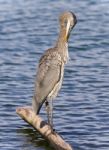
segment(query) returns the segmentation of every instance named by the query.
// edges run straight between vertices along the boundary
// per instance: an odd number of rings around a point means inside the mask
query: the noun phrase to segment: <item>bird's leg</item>
[[[50,124],[52,129],[52,133],[54,133],[55,129],[54,130],[53,119],[53,100],[51,100],[50,111]]]
[[[55,132],[55,130],[53,120],[53,99],[52,102],[52,120],[53,132]]]
[[[53,133],[55,130],[53,128],[53,101],[51,99],[51,105],[49,105],[49,103],[46,99],[45,104],[47,113],[48,123],[51,127]]]
[[[50,124],[52,127],[53,130],[53,100],[51,100],[51,105],[50,109],[51,107],[50,112]]]
[[[46,99],[45,104],[47,114],[48,124],[50,124],[50,108],[49,103]]]

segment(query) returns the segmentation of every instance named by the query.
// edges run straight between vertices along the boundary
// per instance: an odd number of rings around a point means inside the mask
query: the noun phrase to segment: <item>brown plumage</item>
[[[57,95],[59,90],[60,90],[62,83],[64,72],[64,67],[68,60],[68,39],[71,31],[77,22],[76,17],[72,12],[65,12],[61,14],[60,19],[60,33],[58,39],[54,48],[49,49],[44,53],[39,62],[36,79],[35,86],[35,90],[32,103],[33,109],[34,110],[36,114],[38,114],[44,102],[47,101],[47,105],[48,107],[48,102],[51,98],[52,101]],[[51,115],[51,120],[52,118],[52,113]],[[49,118],[49,115],[48,116]]]

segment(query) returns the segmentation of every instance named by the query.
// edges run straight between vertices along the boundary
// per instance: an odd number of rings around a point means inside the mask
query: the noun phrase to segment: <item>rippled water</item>
[[[109,1],[105,0],[75,1],[71,0],[63,1],[25,0],[0,0],[0,150],[46,150],[50,150],[51,149],[47,142],[35,131],[22,120],[17,115],[15,111],[18,106],[30,105],[33,93],[34,85],[34,80],[36,72],[36,67],[39,59],[44,50],[53,46],[56,40],[59,29],[58,20],[59,14],[65,10],[70,10],[76,13],[78,19],[78,23],[71,35],[69,45],[70,60],[65,69],[65,76],[63,85],[58,97],[54,104],[54,122],[56,130],[73,146],[75,150],[109,150]],[[46,118],[43,110],[42,112],[43,117]]]

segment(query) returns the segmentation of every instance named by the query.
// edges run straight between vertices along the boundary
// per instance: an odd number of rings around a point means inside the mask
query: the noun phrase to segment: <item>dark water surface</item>
[[[78,23],[71,35],[69,45],[70,60],[65,69],[65,76],[63,85],[58,97],[54,104],[54,122],[56,130],[73,146],[75,150],[109,150],[109,0],[83,0],[85,1],[79,0],[76,1],[72,0],[62,1],[54,0],[56,1],[45,0],[0,0],[0,150],[49,150],[51,149],[43,138],[22,120],[17,115],[15,111],[18,106],[30,105],[33,93],[34,85],[34,80],[36,72],[36,67],[39,59],[44,50],[53,46],[56,40],[59,31],[58,18],[59,14],[65,10],[70,10],[75,12],[78,19]],[[43,110],[42,112],[43,117],[46,118]]]

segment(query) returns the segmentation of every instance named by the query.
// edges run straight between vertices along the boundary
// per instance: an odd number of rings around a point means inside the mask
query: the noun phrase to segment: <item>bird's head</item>
[[[74,26],[76,25],[77,21],[75,14],[72,12],[65,12],[61,14],[59,20],[60,20],[60,24],[61,30],[64,34],[63,37],[64,35],[64,40],[67,42],[69,38],[70,33]]]

